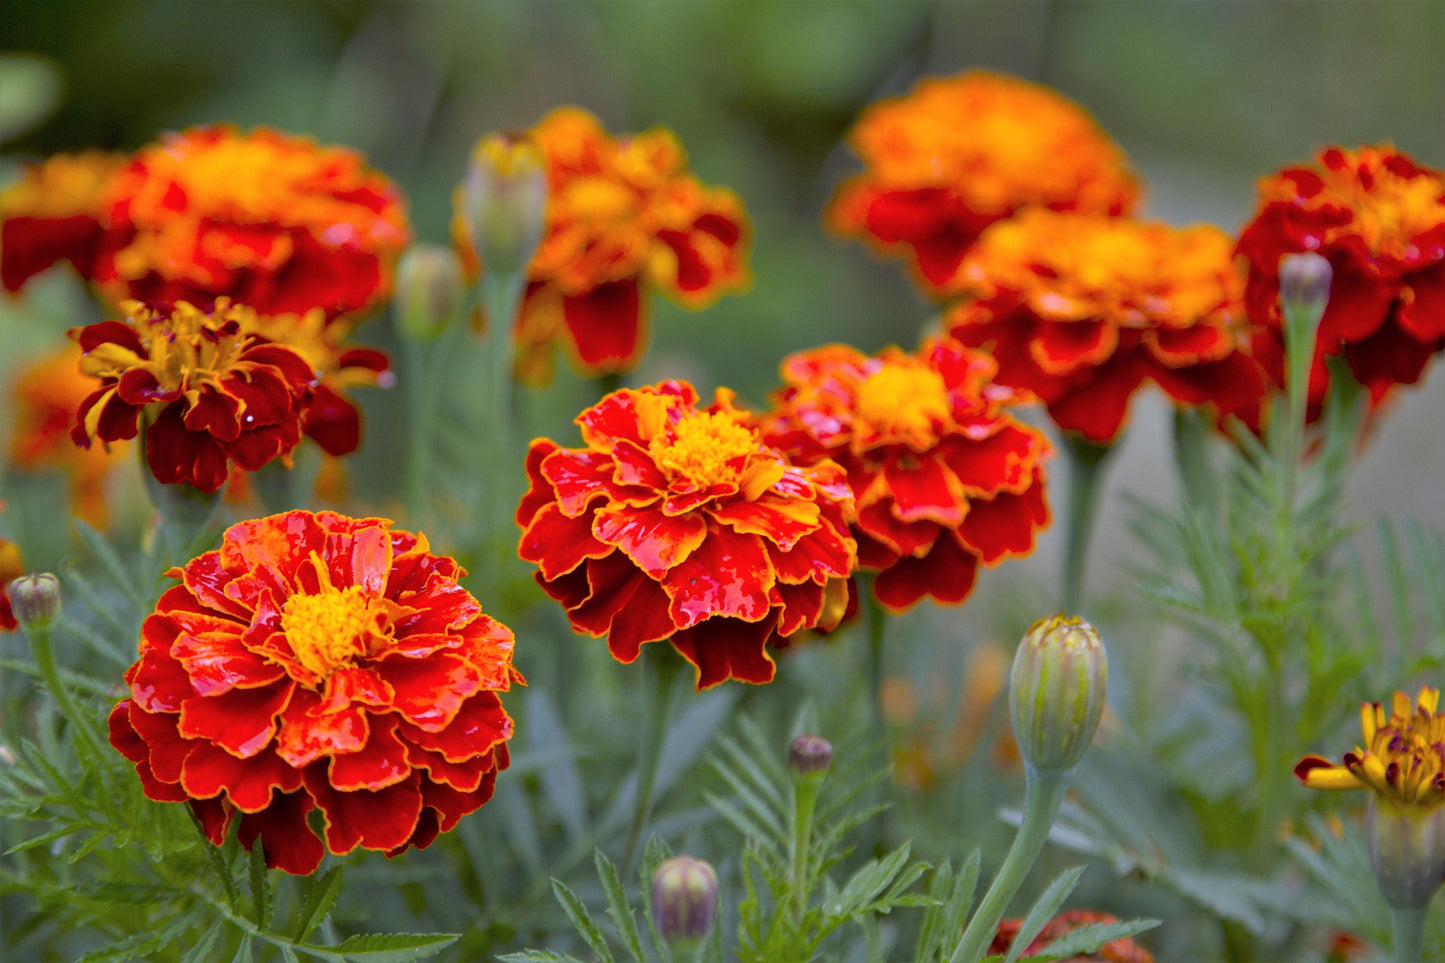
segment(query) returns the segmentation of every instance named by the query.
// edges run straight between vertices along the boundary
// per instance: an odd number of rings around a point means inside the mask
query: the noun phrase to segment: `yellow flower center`
[[[753,431],[739,423],[731,412],[699,412],[685,417],[674,426],[671,440],[663,433],[650,442],[649,449],[657,465],[672,478],[682,477],[701,487],[740,481],[744,465],[733,463],[759,450],[759,443]]]
[[[1368,186],[1353,177],[1345,184],[1340,185],[1354,216],[1353,228],[1357,229],[1371,252],[1405,257],[1418,236],[1445,219],[1445,204],[1438,199],[1443,190],[1441,179],[1427,176],[1408,178],[1401,177],[1381,167],[1373,169]]]
[[[855,409],[857,417],[884,433],[932,437],[937,422],[947,421],[952,413],[945,382],[939,373],[921,364],[912,363],[889,363],[866,379],[858,389]]]
[[[296,594],[288,598],[281,612],[281,627],[297,661],[322,682],[340,668],[353,666],[357,657],[372,654],[381,642],[390,638],[391,627],[385,613],[374,598],[367,596],[359,586],[338,590],[327,582],[317,594]]]

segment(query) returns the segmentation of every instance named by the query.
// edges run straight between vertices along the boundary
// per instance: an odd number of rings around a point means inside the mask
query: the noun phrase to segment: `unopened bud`
[[[1012,727],[1022,757],[1037,771],[1065,772],[1074,768],[1083,757],[1098,726],[1105,703],[1107,666],[1104,648],[1095,627],[1082,618],[1060,614],[1041,619],[1032,626],[1020,644],[1010,674],[1010,712]]]
[[[457,193],[457,215],[469,240],[488,272],[510,277],[524,275],[544,235],[549,190],[545,158],[539,146],[526,133],[493,133],[483,138],[474,150],[463,181]]]
[[[397,270],[395,322],[401,335],[416,340],[428,340],[436,337],[461,315],[464,306],[465,292],[461,262],[455,252],[439,245],[420,242],[410,246],[400,260]]]
[[[797,776],[807,776],[824,774],[830,769],[833,749],[828,740],[816,735],[805,734],[794,737],[789,748],[789,763],[792,770]]]
[[[28,574],[11,581],[7,589],[10,599],[13,615],[21,627],[44,627],[52,623],[59,614],[61,607],[60,583],[57,577],[50,573]]]
[[[1445,879],[1445,806],[1430,807],[1396,804],[1372,794],[1367,816],[1366,832],[1369,854],[1382,895],[1393,906],[1404,909],[1427,907]]]
[[[652,910],[659,934],[672,947],[695,945],[708,936],[716,920],[719,903],[718,879],[712,866],[708,862],[683,855],[668,859],[659,866],[653,877]]]
[[[1287,316],[1296,313],[1312,317],[1312,324],[1317,324],[1324,311],[1329,296],[1332,278],[1332,267],[1327,259],[1316,253],[1307,252],[1284,255],[1279,264],[1279,289],[1284,311]]]

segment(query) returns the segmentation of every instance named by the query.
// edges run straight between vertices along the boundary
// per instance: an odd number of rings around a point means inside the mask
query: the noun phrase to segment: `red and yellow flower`
[[[1293,772],[1308,787],[1318,789],[1372,789],[1380,801],[1429,813],[1445,805],[1445,715],[1438,713],[1439,690],[1423,686],[1413,707],[1407,694],[1396,691],[1388,718],[1381,703],[1362,703],[1361,718],[1364,746],[1345,754],[1339,766],[1319,756],[1309,755],[1297,762]]]
[[[221,298],[211,314],[182,301],[167,315],[129,301],[126,321],[110,320],[69,331],[82,350],[81,371],[101,382],[81,404],[70,436],[76,444],[87,448],[96,438],[104,442],[134,438],[144,421],[146,461],[157,480],[167,484],[186,482],[206,492],[216,492],[226,480],[230,463],[252,472],[276,457],[286,462],[301,437],[301,421],[316,374],[297,351],[254,333],[255,313],[250,307],[229,304]]]
[[[750,229],[740,199],[728,189],[706,187],[687,172],[686,155],[672,132],[659,128],[625,138],[611,138],[592,115],[572,106],[550,112],[528,135],[545,157],[549,189],[545,234],[530,266],[527,287],[516,328],[519,377],[534,382],[550,378],[554,344],[562,344],[577,370],[588,376],[627,371],[637,363],[646,345],[647,288],[656,288],[687,309],[705,308],[726,292],[742,290],[751,282],[747,259]],[[469,270],[474,274],[481,268],[464,212],[459,207],[453,221],[454,239]]]
[[[1264,386],[1258,364],[1245,349],[1251,332],[1242,307],[1243,280],[1232,261],[1232,241],[1208,225],[1176,230],[1160,223],[1032,209],[988,229],[966,257],[958,273],[963,291],[972,297],[951,310],[945,320],[950,333],[968,346],[987,348],[999,362],[997,382],[1036,394],[1060,428],[1099,443],[1111,443],[1122,429],[1133,393],[1148,380],[1160,386],[1179,405],[1210,406],[1220,415],[1257,413]]]
[[[1021,957],[1027,957],[1044,952],[1050,944],[1080,928],[1097,924],[1117,924],[1120,920],[1111,914],[1088,910],[1066,910],[1052,918],[1022,952],[1014,955]],[[1106,943],[1090,955],[1069,957],[1059,963],[1153,963],[1154,956],[1131,938],[1122,938]],[[988,951],[991,954],[1007,955],[1022,928],[1023,920],[1015,918],[1002,920]]]
[[[1241,234],[1237,248],[1249,264],[1245,296],[1250,318],[1268,330],[1258,350],[1276,384],[1283,383],[1283,343],[1278,268],[1282,255],[1310,251],[1326,257],[1334,271],[1330,297],[1318,329],[1308,396],[1316,413],[1328,387],[1327,357],[1343,357],[1358,381],[1369,389],[1373,406],[1378,406],[1397,384],[1416,384],[1431,358],[1445,349],[1445,172],[1419,165],[1387,144],[1348,151],[1334,146],[1321,152],[1315,165],[1288,168],[1260,181],[1260,208]]]
[[[9,456],[16,467],[28,470],[55,468],[63,470],[69,478],[74,512],[94,527],[103,529],[109,516],[105,487],[111,469],[117,462],[116,452],[97,446],[82,449],[73,443],[70,431],[78,409],[95,388],[95,381],[80,372],[81,350],[76,344],[67,344],[63,349],[28,367],[14,384],[11,394],[14,417]]]
[[[946,295],[965,251],[989,225],[1029,206],[1118,216],[1132,211],[1140,188],[1121,151],[1082,108],[1046,87],[984,71],[969,71],[951,78],[924,78],[907,95],[875,103],[864,111],[848,140],[865,165],[866,171],[841,185],[826,214],[830,226],[845,235],[864,238],[885,254],[905,254],[928,292]]]
[[[841,344],[792,355],[780,366],[785,385],[763,423],[764,439],[803,465],[830,458],[844,467],[858,507],[853,529],[858,545],[860,570],[877,572],[873,593],[890,610],[905,610],[926,595],[947,603],[961,603],[971,592],[979,564],[990,565],[1032,551],[1037,533],[1050,519],[1044,492],[1044,462],[1052,450],[1043,433],[1016,420],[1007,409],[1014,393],[991,383],[998,366],[987,356],[944,338],[928,340],[915,356],[891,347],[872,358]]]
[[[8,587],[11,581],[26,574],[18,544],[0,535],[0,631],[14,630],[19,626],[12,610]],[[0,502],[0,511],[4,510],[5,506],[4,502]]]
[[[547,593],[563,605],[575,631],[608,638],[610,653],[621,662],[633,663],[645,643],[667,640],[694,668],[699,691],[731,678],[761,684],[772,680],[776,666],[770,653],[802,629],[836,626],[847,604],[847,581],[857,561],[855,542],[847,531],[854,504],[843,469],[829,461],[802,468],[762,442],[745,411],[732,407],[732,393],[720,389],[713,405],[699,409],[693,387],[670,380],[657,386],[613,392],[577,417],[585,447],[570,450],[544,438],[533,442],[526,462],[531,487],[518,508],[521,558],[538,565],[537,579]]]
[[[69,261],[81,276],[89,280],[105,228],[102,206],[114,174],[125,161],[121,156],[98,152],[86,152],[78,154],[58,154],[27,168],[23,178],[0,194],[0,283],[8,292],[17,292],[32,277],[62,260]]]
[[[182,582],[166,591],[143,624],[139,658],[125,675],[131,692],[110,715],[110,741],[135,766],[150,799],[189,803],[211,842],[221,845],[234,821],[243,847],[261,843],[268,866],[301,875],[314,871],[327,851],[344,855],[359,846],[394,856],[411,847],[423,848],[491,797],[497,773],[507,767],[512,724],[497,695],[522,679],[512,666],[513,638],[457,581],[464,573],[453,559],[430,554],[426,537],[392,529],[388,520],[296,511],[233,525],[220,547],[169,573]],[[320,811],[325,842],[307,824],[312,810]]]
[[[94,282],[114,301],[131,298],[155,305],[189,302],[203,307],[224,296],[264,314],[301,314],[318,307],[330,318],[364,312],[390,296],[395,263],[411,235],[400,190],[385,176],[367,167],[359,153],[261,127],[246,134],[229,125],[192,128],[142,149],[112,178],[102,216],[109,232],[94,268]]]

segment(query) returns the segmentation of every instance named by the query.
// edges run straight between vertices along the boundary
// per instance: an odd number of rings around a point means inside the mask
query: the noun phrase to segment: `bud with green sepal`
[[[670,858],[658,866],[653,876],[652,911],[659,935],[672,949],[687,950],[699,947],[711,932],[716,921],[719,904],[719,889],[716,871],[705,861],[684,855]]]
[[[61,607],[60,582],[51,572],[25,575],[10,582],[8,588],[13,614],[20,626],[25,629],[48,627],[59,614]]]
[[[1065,772],[1073,769],[1082,758],[1098,726],[1104,708],[1107,666],[1103,645],[1095,628],[1081,617],[1066,617],[1062,613],[1036,621],[1020,644],[1010,674],[1010,719],[1021,755],[1035,770]]]

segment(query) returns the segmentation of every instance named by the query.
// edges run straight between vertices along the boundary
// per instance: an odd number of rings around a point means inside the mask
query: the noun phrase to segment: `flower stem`
[[[824,774],[816,773],[796,778],[794,830],[791,841],[791,917],[795,925],[799,923],[806,907],[808,891],[807,882],[808,857],[811,832],[820,785]]]
[[[1066,614],[1078,614],[1082,600],[1084,576],[1094,519],[1099,501],[1099,487],[1107,457],[1113,450],[1112,446],[1098,444],[1072,432],[1065,432],[1063,437],[1070,466],[1069,508],[1062,606]]]
[[[1069,771],[1040,772],[1026,765],[1026,783],[1023,818],[1010,850],[950,959],[950,963],[973,963],[981,959],[995,932],[1004,912],[1035,860],[1047,837],[1068,785]]]
[[[655,786],[670,715],[672,682],[677,673],[676,658],[668,643],[653,643],[643,649],[643,683],[646,702],[644,724],[640,740],[642,751],[639,761],[637,793],[621,860],[624,875],[631,872],[643,828],[650,816],[653,807]]]
[[[92,728],[91,719],[80,710],[61,681],[55,659],[52,644],[54,623],[44,624],[37,622],[25,626],[23,630],[31,644],[37,666],[46,686],[54,697],[63,715],[98,763],[105,758],[105,751],[100,738]]]
[[[1390,909],[1392,928],[1392,949],[1396,963],[1415,963],[1425,958],[1422,951],[1424,927],[1428,905],[1402,907],[1391,904]]]
[[[873,592],[874,577],[862,572],[855,580],[854,588],[860,595],[860,601],[865,613],[869,645],[869,699],[879,735],[886,741],[887,734],[881,701],[884,677],[885,645],[888,614]]]

